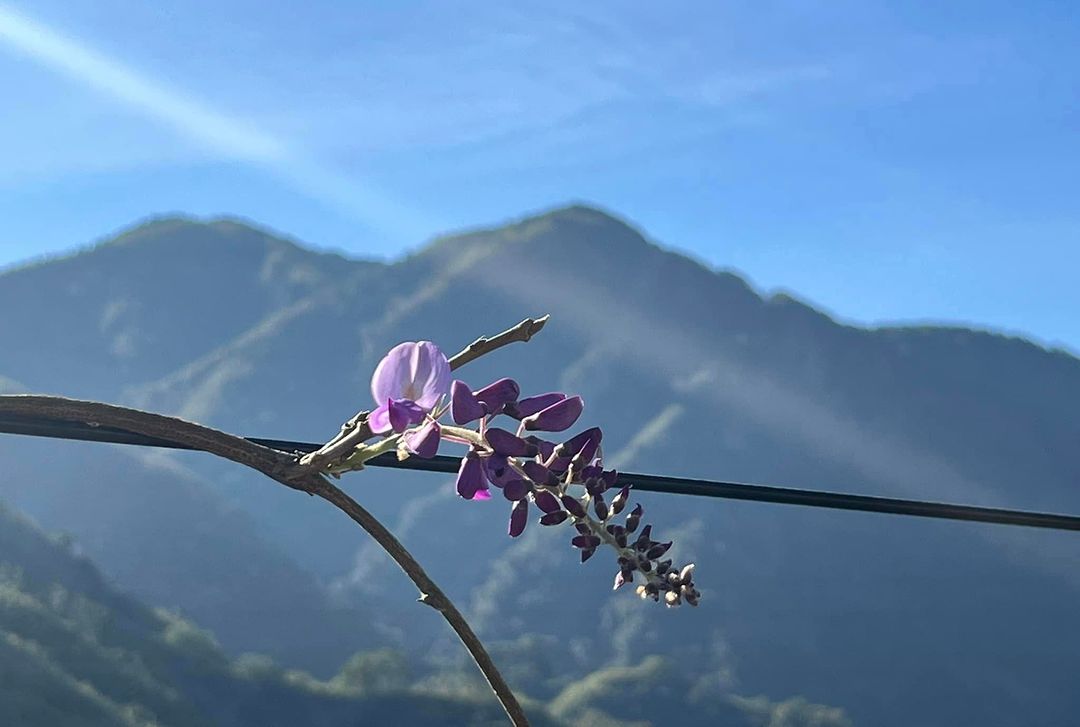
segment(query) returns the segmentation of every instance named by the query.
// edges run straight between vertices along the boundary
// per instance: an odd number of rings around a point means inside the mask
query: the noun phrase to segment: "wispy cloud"
[[[426,223],[417,212],[383,195],[369,183],[317,161],[296,145],[263,130],[244,120],[222,112],[179,90],[146,75],[134,68],[15,10],[0,4],[0,47],[81,84],[173,130],[184,138],[221,157],[257,166],[304,195],[331,206],[384,234],[411,239],[430,234],[438,226]]]

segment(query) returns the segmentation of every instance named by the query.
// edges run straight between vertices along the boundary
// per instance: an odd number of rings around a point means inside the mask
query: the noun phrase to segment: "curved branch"
[[[430,606],[440,613],[456,633],[489,683],[510,719],[511,723],[517,727],[527,727],[528,721],[523,709],[510,688],[501,675],[487,651],[460,611],[427,574],[411,554],[389,530],[369,512],[339,488],[320,476],[318,484],[313,487],[312,493],[337,507],[372,536],[394,560],[419,589],[421,593],[419,601]]]
[[[56,421],[79,422],[129,431],[209,453],[254,469],[290,488],[316,495],[337,507],[373,537],[398,564],[421,592],[420,600],[440,612],[461,640],[487,680],[515,727],[527,727],[528,721],[519,703],[481,643],[460,612],[409,552],[381,522],[349,496],[329,482],[313,468],[298,464],[294,455],[259,445],[237,436],[177,418],[103,403],[37,395],[0,395],[0,416],[11,415]]]
[[[99,402],[70,399],[61,396],[21,395],[0,395],[0,417],[8,415],[68,422],[78,422],[96,426],[115,428],[159,439],[195,450],[203,451],[254,469],[291,488],[305,489],[299,485],[309,470],[297,464],[294,455],[260,445],[238,436],[178,418]]]

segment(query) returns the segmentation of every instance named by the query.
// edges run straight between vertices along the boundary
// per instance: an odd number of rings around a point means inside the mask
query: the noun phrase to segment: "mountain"
[[[157,220],[77,255],[0,274],[0,304],[21,314],[0,319],[0,340],[21,342],[0,351],[0,375],[28,390],[105,399],[185,416],[242,434],[325,441],[345,418],[368,405],[367,379],[382,353],[401,340],[431,339],[451,351],[530,315],[553,314],[542,336],[472,363],[459,374],[475,387],[510,374],[529,392],[570,389],[586,397],[586,421],[604,426],[607,458],[621,469],[1039,509],[1080,510],[1080,423],[1073,414],[1080,395],[1080,361],[1020,339],[955,327],[847,327],[791,296],[764,296],[736,276],[664,250],[625,223],[601,211],[580,206],[560,209],[503,226],[439,238],[405,259],[387,265],[320,254],[233,221]],[[347,488],[393,528],[469,614],[482,636],[499,644],[537,638],[554,667],[535,697],[552,700],[596,670],[635,668],[662,654],[703,685],[784,700],[794,695],[844,708],[858,725],[1068,724],[1080,705],[1067,676],[1080,666],[1080,635],[1075,628],[1080,550],[1074,535],[644,494],[639,495],[660,533],[676,538],[676,558],[697,561],[705,598],[702,607],[668,612],[609,589],[614,565],[599,556],[578,567],[562,533],[531,527],[518,542],[505,538],[505,502],[467,503],[453,497],[448,477],[367,470],[344,481]],[[349,521],[315,502],[224,463],[188,454],[119,452],[107,447],[4,438],[0,457],[22,468],[0,493],[49,527],[67,530],[120,586],[151,602],[169,604],[214,630],[228,651],[263,650],[327,676],[353,651],[379,640],[429,663],[458,657],[441,621],[415,605],[412,587]],[[295,605],[253,624],[249,604],[297,604],[305,600],[341,620],[319,617],[324,639],[296,633]]]
[[[75,552],[70,538],[49,536],[25,518],[0,505],[0,723],[32,727],[79,725],[107,727],[189,727],[242,725],[297,724],[342,727],[359,724],[496,725],[504,720],[490,693],[468,672],[434,673],[416,681],[402,655],[386,650],[357,653],[332,680],[320,681],[301,671],[286,670],[264,655],[246,654],[234,660],[224,654],[211,634],[170,612],[151,608],[110,586],[90,561]],[[621,695],[668,675],[669,665],[654,656],[636,668],[601,670],[565,690],[547,707],[523,697],[532,722],[540,727],[582,727],[599,724],[611,727],[632,727],[604,711],[626,712],[627,700]],[[839,710],[796,700],[781,703],[730,695],[694,700],[695,708],[737,727],[758,727],[778,718],[835,727],[850,724]],[[669,687],[667,708],[686,711]],[[664,692],[653,690],[653,701]]]
[[[72,552],[69,539],[51,537],[5,507],[0,512],[0,723],[29,727],[65,725],[124,727],[295,724],[328,725],[383,724],[395,719],[418,725],[500,724],[499,707],[469,698],[418,694],[386,675],[382,684],[358,684],[346,670],[336,681],[320,682],[302,672],[282,670],[269,659],[252,654],[231,662],[208,633],[173,614],[152,609],[112,588],[90,562]],[[557,724],[534,706],[537,724]]]

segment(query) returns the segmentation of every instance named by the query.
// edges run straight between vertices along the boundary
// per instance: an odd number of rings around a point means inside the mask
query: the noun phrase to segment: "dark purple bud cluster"
[[[616,589],[640,577],[639,594],[673,607],[685,602],[696,606],[701,598],[692,580],[693,564],[677,569],[665,556],[673,543],[652,540],[652,525],[640,526],[643,510],[639,503],[622,518],[629,502],[629,484],[616,491],[617,471],[602,469],[601,429],[588,428],[559,443],[525,432],[562,432],[573,426],[583,411],[582,398],[555,392],[519,399],[520,389],[515,381],[503,378],[475,392],[460,380],[452,382],[449,411],[457,427],[444,426],[441,437],[470,445],[462,462],[456,485],[458,494],[465,499],[490,499],[489,485],[499,488],[512,505],[508,529],[510,537],[521,536],[527,525],[532,504],[540,510],[539,524],[552,527],[569,521],[575,528],[570,544],[579,551],[582,563],[590,559],[604,544],[615,549],[619,571],[614,582]],[[405,437],[409,450],[422,456],[434,451],[440,431],[435,423]],[[500,414],[519,421],[516,433],[490,424]],[[477,430],[461,427],[479,421]]]

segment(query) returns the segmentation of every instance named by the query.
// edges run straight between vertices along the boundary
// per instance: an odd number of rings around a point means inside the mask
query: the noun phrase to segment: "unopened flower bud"
[[[585,549],[598,547],[600,545],[601,541],[599,537],[594,535],[578,535],[571,539],[571,544],[575,547]]]
[[[552,513],[561,511],[562,507],[558,499],[551,492],[544,490],[535,492],[534,499],[538,507],[546,513]]]
[[[564,508],[577,518],[585,518],[587,514],[581,503],[575,498],[569,495],[564,495],[560,498]]]
[[[625,485],[612,500],[611,505],[611,512],[613,515],[617,515],[621,513],[627,503],[630,490],[630,485]]]
[[[608,507],[602,496],[598,494],[595,497],[593,501],[594,510],[599,520],[603,521],[607,519],[608,515]]]
[[[518,474],[514,470],[509,464],[506,456],[502,455],[493,455],[482,460],[484,472],[488,480],[494,485],[498,487],[504,487],[506,483],[519,478]]]
[[[508,378],[502,378],[475,392],[475,397],[485,408],[488,414],[496,414],[501,412],[506,404],[516,401],[520,393],[520,388],[515,380]]]
[[[532,456],[536,453],[535,446],[530,444],[508,431],[497,427],[488,427],[485,431],[485,438],[496,454],[515,457]]]
[[[503,493],[505,498],[515,502],[521,500],[526,497],[531,490],[531,484],[522,479],[516,479],[506,483],[503,487]]]
[[[655,545],[650,547],[646,553],[646,557],[651,560],[656,560],[660,558],[669,550],[672,545],[671,541]]]
[[[485,415],[484,407],[465,383],[459,380],[454,380],[451,385],[451,414],[454,421],[461,426],[481,418]]]
[[[581,563],[585,562],[595,554],[596,550],[595,548],[590,548],[581,550]]]
[[[517,501],[512,510],[508,530],[508,534],[512,537],[518,537],[523,531],[527,525],[528,507],[528,499],[522,499]]]
[[[584,452],[590,461],[598,448],[603,435],[599,427],[592,427],[575,435],[570,439],[556,446],[555,451],[556,456],[576,458]],[[574,467],[580,470],[590,463],[586,461]]]
[[[523,468],[525,472],[531,480],[539,485],[550,486],[558,485],[558,479],[548,468],[533,460],[529,460],[524,463]]]
[[[551,392],[548,393],[525,398],[513,404],[507,404],[505,408],[505,412],[512,417],[519,420],[523,419],[537,413],[566,398],[566,395],[560,392]]]
[[[487,499],[482,495],[478,497],[478,493],[482,492],[490,496],[487,492],[484,470],[479,459],[472,451],[462,459],[456,482],[456,491],[463,499]]]
[[[633,533],[639,525],[643,512],[643,507],[639,502],[632,510],[626,519],[626,529],[627,533]]]
[[[583,401],[579,395],[563,399],[536,413],[524,418],[522,422],[526,430],[535,431],[535,430],[556,432],[563,431],[573,425],[581,414],[583,409]]]
[[[540,518],[540,522],[542,525],[549,526],[557,525],[565,521],[569,516],[568,512],[561,510],[551,512],[546,514]]]

